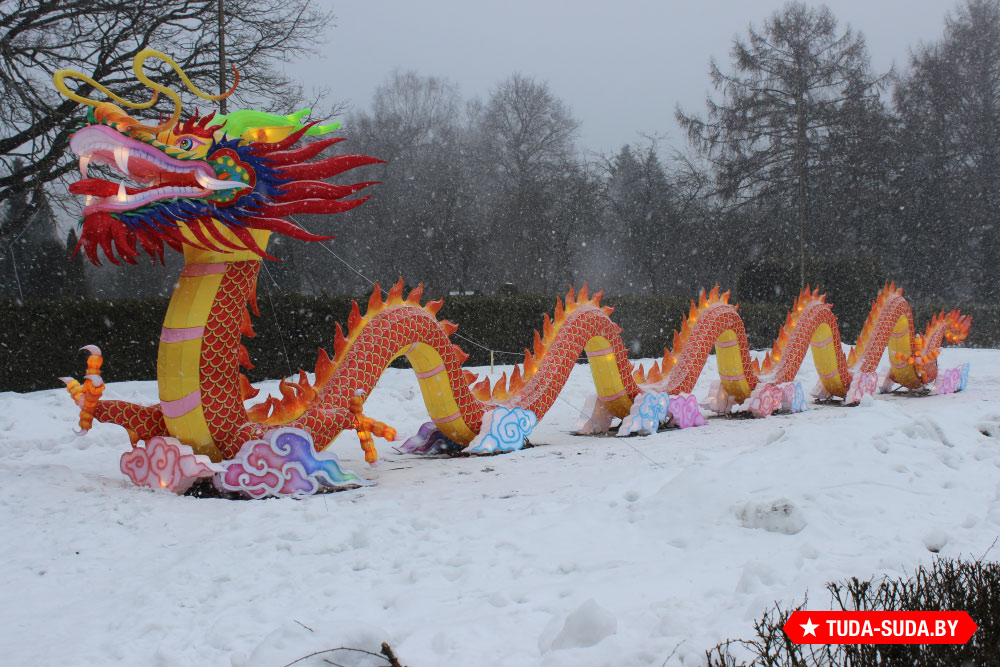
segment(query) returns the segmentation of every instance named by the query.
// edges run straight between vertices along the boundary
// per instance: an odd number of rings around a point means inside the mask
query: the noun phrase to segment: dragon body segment
[[[369,463],[378,458],[370,436],[392,434],[392,429],[363,415],[361,407],[392,360],[405,355],[416,373],[434,430],[461,447],[480,439],[496,413],[516,410],[540,420],[553,404],[582,353],[588,357],[600,409],[609,417],[628,418],[640,394],[683,394],[692,392],[710,353],[716,352],[720,387],[733,404],[747,401],[759,386],[791,382],[810,349],[820,377],[818,395],[845,397],[859,375],[873,372],[888,347],[892,381],[913,390],[935,382],[937,354],[943,342],[961,342],[971,322],[956,311],[935,316],[923,335],[916,335],[911,309],[894,284],[880,292],[855,347],[844,355],[837,320],[823,295],[806,289],[797,298],[771,350],[760,360],[752,358],[739,310],[716,288],[693,304],[670,348],[648,371],[630,362],[611,308],[600,305],[601,293],[570,292],[543,323],[522,363],[494,384],[462,368],[467,355],[449,339],[458,326],[436,318],[442,302],[421,303],[421,286],[404,297],[402,279],[384,297],[377,284],[364,315],[354,303],[346,334],[336,325],[333,358],[321,349],[312,379],[301,370],[297,380],[280,382],[280,395],[244,408],[258,393],[239,369],[252,367],[242,336],[254,336],[249,311],[256,313],[256,281],[271,233],[308,241],[326,240],[283,218],[295,213],[338,213],[360,205],[366,198],[346,199],[372,183],[337,185],[319,181],[380,160],[360,155],[318,156],[340,139],[322,139],[298,146],[305,134],[323,134],[337,127],[302,123],[303,112],[282,117],[250,111],[180,120],[178,96],[171,120],[157,127],[145,126],[114,104],[93,102],[68,90],[65,78],[82,79],[122,104],[128,104],[78,73],[62,71],[55,80],[66,96],[93,106],[86,124],[70,139],[84,177],[70,191],[87,197],[79,246],[95,264],[101,251],[112,263],[134,263],[140,251],[161,260],[165,244],[186,258],[161,329],[157,366],[159,404],[152,407],[101,399],[100,352],[93,347],[84,384],[66,378],[69,390],[81,407],[81,428],[85,433],[94,419],[124,426],[133,443],[173,437],[194,456],[219,461],[237,456],[248,444],[294,440],[294,428],[308,435],[317,451],[328,447],[343,430],[358,430]],[[89,178],[89,165],[104,164],[138,185]],[[153,56],[180,70],[165,54],[146,50],[136,56],[136,73],[143,81],[142,63]],[[330,461],[312,461],[313,469],[336,468]]]

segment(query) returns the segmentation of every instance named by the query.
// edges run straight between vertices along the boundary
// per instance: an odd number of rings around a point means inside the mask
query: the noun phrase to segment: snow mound
[[[736,513],[744,528],[761,529],[771,532],[792,535],[801,531],[806,525],[806,521],[802,513],[792,501],[786,498],[782,498],[771,501],[765,502],[751,501],[745,505]]]
[[[588,599],[567,616],[561,629],[551,642],[551,650],[556,650],[576,648],[584,648],[596,645],[607,637],[617,633],[617,619],[611,612],[600,606],[594,599]]]

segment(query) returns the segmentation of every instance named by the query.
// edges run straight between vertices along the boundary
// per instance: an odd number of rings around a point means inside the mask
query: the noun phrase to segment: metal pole
[[[221,95],[226,92],[226,64],[225,43],[224,20],[224,0],[218,0],[218,30],[219,52],[219,91]],[[220,111],[223,115],[227,113],[227,100],[224,98],[219,101]]]

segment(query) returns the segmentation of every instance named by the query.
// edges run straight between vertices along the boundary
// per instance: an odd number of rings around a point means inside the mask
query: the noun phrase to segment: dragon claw
[[[71,377],[60,377],[72,399],[80,407],[79,428],[73,431],[78,436],[86,435],[92,425],[96,408],[105,389],[105,385],[100,373],[100,369],[103,362],[102,351],[95,345],[88,345],[79,349],[89,353],[87,364],[87,371],[82,384]]]

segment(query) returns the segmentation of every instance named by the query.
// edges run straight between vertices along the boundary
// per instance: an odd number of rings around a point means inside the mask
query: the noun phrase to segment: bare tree
[[[574,142],[579,125],[566,104],[552,94],[547,85],[520,74],[514,74],[496,87],[482,110],[479,133],[481,143],[478,157],[492,167],[496,180],[494,187],[501,191],[502,206],[494,209],[490,226],[495,243],[506,249],[507,257],[495,257],[495,275],[502,281],[521,283],[532,288],[553,289],[565,280],[571,258],[561,256],[553,263],[551,252],[567,235],[560,225],[568,224],[568,217],[556,215],[554,207],[561,196],[557,189],[575,187],[577,161]]]
[[[19,234],[43,202],[42,187],[76,168],[67,154],[68,137],[83,110],[78,103],[61,97],[52,86],[53,71],[65,68],[78,70],[128,100],[147,101],[151,92],[136,80],[131,70],[134,55],[144,48],[157,48],[173,56],[200,89],[211,91],[219,84],[219,0],[145,0],[136,3],[123,0],[1,0],[0,11],[0,204],[20,193],[30,193],[22,210],[9,211],[0,234],[0,253],[6,246],[4,241]],[[312,0],[225,0],[223,16],[227,38],[225,59],[239,70],[242,80],[235,99],[240,103],[283,109],[301,100],[301,88],[274,64],[287,62],[313,50],[333,16],[316,8]],[[150,60],[149,76],[157,81],[177,88],[176,75],[166,67],[158,70]],[[81,85],[80,94],[91,95],[90,85]],[[23,168],[14,168],[18,157],[25,162]]]

